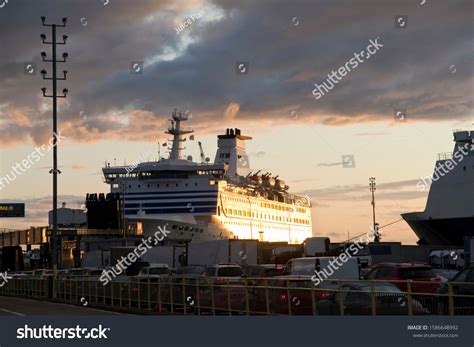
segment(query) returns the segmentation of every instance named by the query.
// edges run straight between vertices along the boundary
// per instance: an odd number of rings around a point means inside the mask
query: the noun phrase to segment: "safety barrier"
[[[448,283],[443,285],[439,283],[414,281],[375,281],[326,281],[317,287],[308,279],[288,279],[275,277],[255,278],[216,278],[181,276],[159,277],[136,277],[118,276],[104,286],[98,277],[82,276],[73,276],[57,279],[55,283],[55,293],[53,293],[53,278],[49,276],[21,276],[12,278],[0,288],[0,295],[7,295],[43,299],[78,304],[113,309],[129,310],[140,313],[199,315],[207,314],[280,315],[474,315],[474,283]]]

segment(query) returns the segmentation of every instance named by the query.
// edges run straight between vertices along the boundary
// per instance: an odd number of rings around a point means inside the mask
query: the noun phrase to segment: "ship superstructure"
[[[213,163],[208,159],[198,163],[193,161],[191,156],[182,158],[182,143],[192,136],[193,130],[183,128],[183,122],[188,120],[188,114],[175,110],[170,121],[171,125],[165,132],[173,136],[171,150],[168,158],[161,158],[157,161],[140,163],[134,167],[106,165],[103,169],[105,182],[111,186],[111,193],[119,194],[124,207],[124,218],[130,221],[138,221],[143,223],[144,234],[155,232],[158,225],[167,225],[172,230],[171,239],[185,240],[230,238],[247,239],[258,239],[264,241],[286,241],[292,243],[299,243],[312,236],[311,205],[309,198],[288,193],[289,188],[284,181],[268,173],[252,172],[245,144],[251,137],[242,135],[240,129],[227,129],[224,135],[218,135],[218,149]]]
[[[432,182],[427,201],[426,207],[423,212],[414,212],[401,215],[419,237],[418,244],[445,245],[463,246],[465,236],[474,236],[474,131],[459,131],[454,132],[455,145],[452,153],[439,154],[432,179],[422,178],[424,184]]]

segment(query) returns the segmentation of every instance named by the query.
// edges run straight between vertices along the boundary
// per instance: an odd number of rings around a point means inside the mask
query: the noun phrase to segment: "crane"
[[[205,163],[206,161],[205,155],[202,147],[202,143],[199,141],[198,140],[199,150],[200,148],[200,153],[201,163]]]

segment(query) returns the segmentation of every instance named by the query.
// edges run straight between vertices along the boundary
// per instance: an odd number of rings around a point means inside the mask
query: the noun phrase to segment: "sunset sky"
[[[377,219],[381,226],[399,220],[401,212],[424,210],[428,190],[420,192],[416,185],[421,176],[431,176],[437,153],[453,151],[453,129],[473,129],[474,2],[470,0],[428,0],[421,6],[421,0],[332,0],[308,1],[218,0],[210,1],[124,0],[48,1],[10,0],[0,11],[0,174],[4,176],[37,147],[47,143],[51,135],[51,99],[42,98],[41,87],[51,88],[50,81],[42,81],[39,71],[51,67],[41,61],[40,52],[44,50],[50,55],[50,47],[41,44],[40,33],[50,34],[50,30],[41,26],[40,15],[60,24],[62,17],[68,17],[67,27],[58,33],[68,35],[67,45],[58,47],[60,54],[67,50],[70,60],[62,66],[69,71],[67,80],[59,83],[70,90],[68,97],[59,103],[59,128],[65,137],[59,148],[59,201],[76,208],[83,204],[87,192],[107,192],[108,186],[102,182],[101,169],[105,162],[130,163],[144,156],[154,160],[157,156],[158,143],[167,140],[164,131],[173,108],[188,110],[194,115],[186,125],[194,129],[196,141],[186,141],[186,152],[199,159],[198,141],[202,142],[206,156],[214,158],[218,136],[231,126],[254,138],[247,143],[251,168],[272,172],[286,180],[292,192],[310,195],[312,202],[313,234],[337,241],[366,232],[372,220],[368,179],[376,176]],[[0,191],[0,202],[25,202],[27,218],[0,219],[0,228],[16,228],[47,224],[47,212],[52,206],[51,152]],[[383,48],[347,74],[328,93],[317,101],[312,93],[315,83],[321,84],[333,70],[339,69],[377,37]],[[401,221],[382,230],[382,240],[415,244],[417,238],[405,222]],[[355,168],[343,168],[342,155],[354,155]],[[240,75],[235,72],[237,62],[249,62],[249,73]],[[407,109],[407,121],[397,121],[394,116],[395,109]],[[396,16],[409,16],[404,28],[395,28]],[[144,61],[142,74],[131,73],[131,64]],[[178,34],[176,29],[192,14],[196,19]],[[30,75],[24,70],[27,63],[36,64],[36,74]]]

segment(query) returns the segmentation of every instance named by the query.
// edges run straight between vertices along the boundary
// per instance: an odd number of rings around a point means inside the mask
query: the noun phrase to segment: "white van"
[[[341,257],[342,253],[339,257],[308,257],[291,259],[287,262],[284,273],[288,276],[309,277],[316,285],[326,280],[360,280],[360,267],[358,259],[355,257]]]

